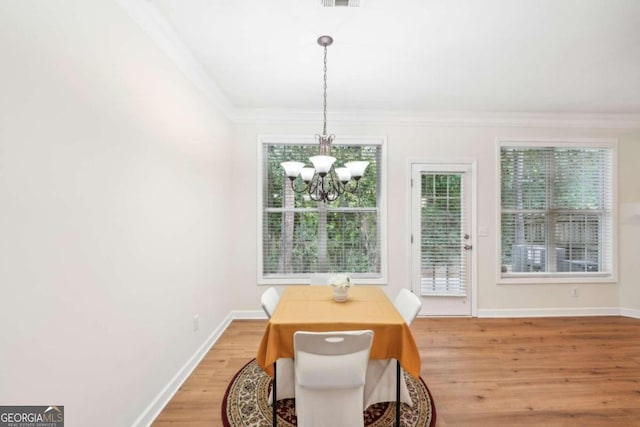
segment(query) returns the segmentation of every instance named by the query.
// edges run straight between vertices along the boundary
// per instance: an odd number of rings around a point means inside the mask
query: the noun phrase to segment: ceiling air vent
[[[321,0],[321,3],[323,7],[359,7],[360,5],[360,0]]]

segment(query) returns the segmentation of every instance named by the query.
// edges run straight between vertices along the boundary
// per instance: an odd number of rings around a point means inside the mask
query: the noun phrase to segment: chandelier
[[[331,202],[336,200],[345,193],[354,194],[358,187],[359,181],[368,165],[369,161],[352,161],[345,163],[343,167],[334,167],[336,158],[331,156],[331,145],[336,135],[327,135],[327,47],[333,43],[332,37],[326,35],[318,38],[317,43],[324,48],[324,66],[323,103],[323,135],[314,135],[319,145],[318,155],[308,158],[314,167],[306,167],[305,163],[294,161],[281,162],[281,165],[290,181],[291,187],[295,192],[301,193],[306,192],[312,200],[320,202]],[[298,176],[305,184],[296,184]]]

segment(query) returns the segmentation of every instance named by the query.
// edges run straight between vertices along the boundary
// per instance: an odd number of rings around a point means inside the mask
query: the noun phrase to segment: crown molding
[[[349,125],[379,125],[445,127],[516,127],[632,129],[640,129],[640,114],[555,114],[456,111],[452,112],[418,111],[348,110],[328,113],[328,120],[332,123],[339,123]],[[196,59],[151,1],[147,0],[115,0],[132,19],[167,55],[196,87],[234,124],[317,124],[322,122],[322,111],[237,108],[229,100],[224,92]]]
[[[378,124],[397,126],[468,127],[497,127],[592,128],[615,129],[640,129],[640,114],[564,114],[512,113],[487,113],[460,111],[456,112],[385,111],[355,111],[328,112],[328,121],[332,123],[369,125]],[[300,123],[309,124],[322,122],[321,111],[237,109],[231,120],[237,124],[285,124]]]

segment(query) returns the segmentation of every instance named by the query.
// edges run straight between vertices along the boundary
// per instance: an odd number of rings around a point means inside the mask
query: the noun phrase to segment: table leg
[[[400,427],[400,382],[401,370],[399,361],[397,361],[396,372],[396,427]]]
[[[272,423],[273,427],[277,427],[277,383],[276,379],[277,377],[277,373],[276,362],[274,362],[273,367],[274,377],[273,375],[272,390],[272,395],[273,415],[273,419]]]

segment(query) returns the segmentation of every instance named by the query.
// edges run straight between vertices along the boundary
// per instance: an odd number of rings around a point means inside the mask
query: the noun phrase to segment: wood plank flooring
[[[473,318],[417,318],[411,326],[422,357],[422,376],[434,397],[438,427],[461,427],[470,426],[505,427],[526,426],[563,427],[640,426],[640,320],[622,317],[583,317],[576,318],[481,319]],[[155,421],[153,426],[221,426],[221,405],[226,388],[233,375],[255,355],[267,320],[242,320],[233,322]]]

